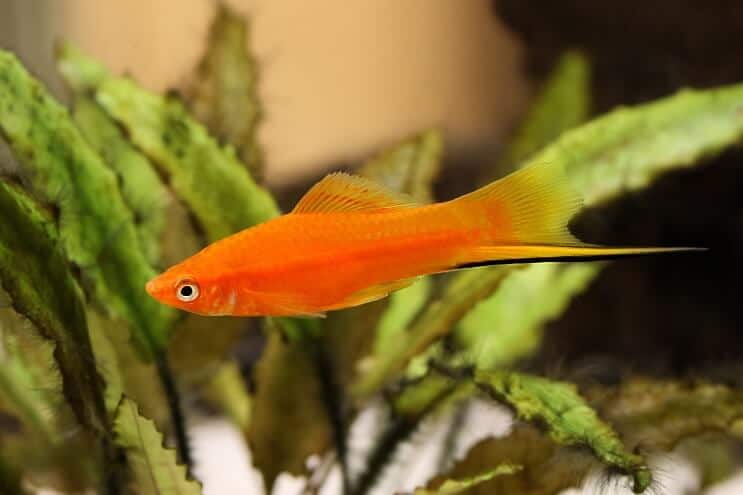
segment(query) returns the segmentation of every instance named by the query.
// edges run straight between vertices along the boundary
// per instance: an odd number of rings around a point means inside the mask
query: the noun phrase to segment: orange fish
[[[366,179],[341,173],[330,174],[311,188],[291,212],[218,241],[151,280],[146,286],[148,293],[162,303],[202,315],[267,316],[322,316],[323,312],[360,305],[380,298],[411,283],[416,277],[450,270],[491,264],[567,260],[580,260],[684,250],[692,248],[615,248],[584,244],[569,233],[567,223],[581,206],[581,200],[568,185],[561,166],[548,164],[529,166],[473,192],[447,202],[422,205]]]

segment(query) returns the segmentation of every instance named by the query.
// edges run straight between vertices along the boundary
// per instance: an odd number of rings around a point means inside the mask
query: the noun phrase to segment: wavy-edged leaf
[[[596,464],[592,457],[577,450],[559,446],[554,441],[531,425],[518,423],[507,436],[484,439],[471,448],[464,459],[460,461],[446,474],[438,476],[435,480],[450,478],[465,478],[477,475],[492,466],[504,463],[513,463],[523,467],[520,471],[508,476],[496,477],[464,491],[465,495],[554,495],[567,488],[576,487]]]
[[[121,181],[121,195],[134,215],[140,243],[151,265],[158,266],[161,261],[161,245],[167,221],[167,209],[172,199],[168,191],[147,159],[130,144],[121,131],[93,99],[86,95],[78,95],[75,99],[72,115],[76,123],[89,143],[103,159],[105,163],[113,169]]]
[[[56,50],[57,68],[64,79],[66,84],[77,94],[90,94],[102,82],[111,75],[105,66],[92,57],[86,57],[73,43],[63,42],[57,45]]]
[[[30,321],[8,307],[0,309],[0,412],[3,426],[0,430],[0,442],[2,446],[0,482],[0,493],[29,493],[25,488],[38,482],[66,493],[78,493],[97,485],[100,471],[99,451],[89,430],[80,428],[63,393],[62,377],[54,357],[54,343],[43,337]],[[21,492],[10,489],[22,477]],[[87,453],[74,458],[69,456],[70,450]]]
[[[626,444],[632,448],[639,446],[655,451],[669,451],[682,440],[707,433],[719,432],[738,437],[740,433],[737,429],[743,416],[743,392],[724,385],[701,382],[680,382],[636,377],[616,387],[595,386],[587,389],[585,395],[598,412],[620,432]]]
[[[0,404],[5,412],[17,417],[23,424],[27,431],[50,445],[60,442],[64,429],[70,426],[64,418],[71,419],[63,397],[62,378],[54,358],[54,343],[40,336],[37,329],[29,322],[9,308],[0,309]]]
[[[83,137],[63,107],[53,100],[39,83],[31,77],[12,54],[0,51],[0,128],[22,165],[25,177],[35,194],[58,209],[60,238],[69,259],[81,268],[87,280],[92,282],[92,290],[100,304],[129,321],[136,330],[135,340],[144,355],[164,345],[174,313],[149,297],[143,289],[145,283],[155,274],[142,251],[132,217],[120,194],[114,173],[108,168]]]
[[[241,159],[256,180],[261,180],[263,173],[262,153],[256,135],[256,131],[261,115],[260,103],[257,95],[257,68],[256,63],[249,51],[249,31],[247,21],[220,2],[214,21],[211,27],[206,51],[198,67],[196,79],[189,93],[190,107],[198,119],[207,126],[211,133],[222,141],[235,146]]]
[[[134,214],[141,244],[153,266],[167,266],[182,259],[203,247],[203,241],[194,230],[185,210],[163,183],[146,157],[131,145],[117,125],[95,101],[85,93],[76,97],[73,115],[86,138],[121,179],[123,197]],[[215,338],[212,332],[206,332],[205,327],[214,328],[214,321],[194,315],[188,315],[178,326],[178,331],[170,341],[168,350],[174,368],[178,371],[182,381],[194,381],[197,375],[201,376],[210,373],[223,360],[227,349],[233,345],[242,332],[244,325],[238,320],[220,320],[219,329],[213,330],[220,338]],[[115,406],[119,402],[111,397]]]
[[[426,349],[432,343],[448,334],[457,322],[481,300],[491,294],[499,285],[512,267],[508,269],[498,267],[464,271],[454,275],[437,299],[427,306],[403,334],[396,339],[389,339],[389,346],[370,363],[367,370],[353,385],[352,392],[358,397],[366,396],[375,392],[387,381],[401,372],[411,359]]]
[[[495,468],[476,475],[461,479],[447,479],[442,482],[438,481],[431,483],[428,487],[416,489],[412,495],[454,495],[463,493],[497,477],[512,475],[518,473],[523,468],[519,465],[511,464],[502,464]]]
[[[386,150],[369,160],[358,169],[360,174],[383,184],[393,190],[407,193],[420,202],[433,202],[433,185],[440,172],[444,146],[443,137],[440,131],[433,129],[421,133],[403,141]]]
[[[215,241],[233,233],[264,221],[279,214],[276,203],[267,191],[255,183],[246,168],[240,163],[232,146],[221,147],[207,132],[205,128],[189,115],[181,102],[171,97],[164,97],[147,92],[131,81],[123,78],[109,77],[103,81],[96,91],[96,98],[109,114],[126,128],[132,141],[166,174],[173,189],[188,205],[195,215],[210,241]]]
[[[209,241],[215,241],[235,232],[269,219],[279,213],[273,198],[266,190],[256,184],[245,167],[240,163],[232,146],[221,147],[207,132],[205,128],[189,115],[181,102],[172,97],[163,97],[144,90],[132,81],[112,76],[103,69],[90,69],[96,63],[83,55],[73,47],[68,46],[61,53],[61,63],[67,73],[80,78],[72,85],[89,89],[107,114],[125,128],[134,145],[150,158],[167,179],[174,192],[189,208]],[[228,320],[218,342],[213,337],[214,319],[190,317],[177,335],[169,355],[180,369],[195,369],[200,376],[188,378],[202,381],[205,377],[204,366],[208,364],[212,372],[216,371],[218,361],[225,358],[227,348],[233,345],[243,328],[239,320]],[[312,333],[304,322],[295,320],[294,325],[303,336]],[[185,456],[185,435],[178,434],[179,443]],[[188,366],[195,361],[199,366]]]
[[[583,445],[591,449],[602,462],[632,476],[633,480],[633,491],[640,493],[650,485],[652,478],[650,471],[643,458],[627,449],[613,429],[599,418],[595,412],[578,393],[572,384],[553,381],[540,377],[514,372],[497,372],[475,371],[474,383],[492,398],[510,405],[520,419],[544,424],[553,440],[561,445]]]
[[[155,363],[142,361],[134,348],[130,344],[130,331],[125,321],[112,319],[93,310],[89,310],[89,328],[96,358],[96,366],[107,383],[105,396],[107,409],[115,411],[124,395],[135,402],[143,415],[153,420],[162,429],[170,428],[171,413],[166,394]]]
[[[557,140],[532,157],[528,163],[562,163],[572,184],[584,197],[586,206],[593,206],[629,192],[647,187],[661,174],[670,170],[693,166],[740,142],[743,137],[743,83],[709,90],[682,90],[674,95],[645,104],[620,108],[564,134]]]
[[[135,402],[143,415],[153,420],[158,427],[164,430],[171,428],[172,413],[156,363],[143,361],[131,344],[130,328],[124,320],[110,318],[94,308],[88,308],[88,327],[95,355],[98,372],[106,381],[105,398],[106,406],[112,418],[124,395]],[[183,375],[176,375],[181,380]]]
[[[0,210],[3,214],[0,224],[0,282],[9,295],[15,310],[29,319],[40,334],[54,343],[54,356],[62,376],[65,397],[81,423],[99,432],[106,432],[108,423],[103,400],[103,386],[92,364],[94,359],[87,331],[86,316],[80,291],[70,271],[51,222],[29,197],[18,188],[0,180]]]
[[[583,123],[588,119],[591,105],[590,78],[591,67],[588,59],[579,52],[566,52],[560,58],[538,93],[515,133],[493,167],[487,169],[487,182],[491,181],[510,172],[530,156],[557,138],[565,131]]]
[[[162,434],[158,432],[153,422],[141,415],[135,402],[130,399],[123,398],[117,409],[114,424],[117,444],[126,450],[127,457],[132,468],[138,492],[144,495],[201,495],[201,488],[198,483],[187,478],[185,466],[177,464],[175,451],[164,447]]]
[[[317,343],[283,339],[278,329],[269,329],[267,345],[254,373],[255,389],[251,419],[246,433],[256,467],[262,472],[269,493],[277,476],[283,471],[298,475],[305,474],[305,462],[310,455],[323,452],[331,443],[332,432],[323,398],[323,392],[313,353],[308,347]]]
[[[422,277],[411,285],[392,294],[387,307],[379,319],[375,334],[373,359],[382,357],[389,348],[393,346],[392,342],[406,332],[408,326],[415,318],[424,306],[432,292],[433,284],[430,277]]]
[[[711,156],[740,141],[743,134],[743,84],[724,88],[702,91],[685,91],[656,102],[617,110],[584,125],[564,133],[554,142],[532,156],[528,163],[559,162],[565,164],[568,177],[584,196],[588,207],[647,185],[662,173],[673,168],[692,166],[703,158]],[[583,290],[605,265],[591,264],[587,265],[564,265],[560,269],[543,265],[533,265],[510,274],[504,280],[505,293],[496,292],[478,306],[463,327],[465,336],[458,341],[466,346],[463,354],[481,361],[480,365],[506,365],[527,355],[539,345],[541,326],[551,318],[559,316],[574,295]],[[535,150],[544,143],[535,138]],[[523,307],[516,303],[533,302]],[[518,317],[512,311],[521,310]]]
[[[83,56],[73,45],[63,43],[58,51],[58,68],[75,95],[73,117],[85,137],[101,156],[106,164],[116,172],[121,181],[123,198],[132,211],[141,242],[150,263],[156,266],[170,266],[203,247],[203,238],[196,233],[185,208],[164,184],[147,157],[133,146],[114,120],[95,102],[92,93],[98,84],[110,76],[106,68],[94,59]]]
[[[93,60],[83,55],[74,46],[68,45],[61,52],[60,65],[73,86],[91,91],[108,115],[128,130],[128,137],[166,176],[174,191],[195,215],[197,222],[210,242],[263,221],[279,213],[271,195],[255,183],[235,155],[233,148],[220,146],[195,119],[190,116],[179,101],[147,92],[129,80],[114,77]],[[189,381],[203,381],[218,368],[218,364],[226,357],[227,351],[243,332],[244,327],[239,320],[223,320],[217,333],[221,339],[213,339],[215,320],[196,316],[189,316],[174,337],[169,353],[174,366],[188,375],[183,378]],[[181,233],[168,228],[165,243],[165,253],[173,251],[169,246],[182,247]],[[183,225],[182,217],[176,214],[176,222]],[[183,256],[194,253],[195,248],[190,252],[181,251]]]
[[[598,263],[569,263],[563,264],[545,263],[536,264],[510,274],[494,294],[480,303],[461,320],[454,335],[454,343],[465,350],[471,364],[479,368],[507,367],[520,359],[527,357],[537,350],[541,340],[543,326],[552,319],[560,316],[575,295],[583,292],[599,273],[603,265]]]
[[[25,330],[33,330],[54,344],[53,356],[62,378],[62,389],[67,403],[84,430],[94,435],[98,445],[87,451],[92,454],[86,459],[80,459],[79,466],[86,466],[86,461],[97,462],[102,454],[103,482],[107,490],[114,494],[117,484],[111,426],[105,408],[103,384],[96,371],[81,292],[71,273],[54,226],[33,200],[18,188],[0,180],[0,211],[4,212],[0,226],[0,282],[10,297],[13,309],[33,323]],[[28,371],[47,365],[43,345],[36,342],[26,349]],[[51,401],[48,405],[57,413],[55,420],[64,419],[64,407]],[[28,408],[40,406],[39,402],[25,403]],[[34,393],[27,390],[24,399],[34,398]],[[20,354],[14,354],[6,363],[19,358]],[[43,419],[44,410],[38,412]],[[42,393],[43,388],[35,390]],[[12,311],[8,308],[1,311]]]
[[[86,91],[92,94],[108,115],[124,127],[131,142],[144,153],[167,178],[174,191],[190,208],[211,242],[242,229],[264,221],[278,214],[276,203],[268,192],[256,184],[236,156],[232,146],[221,147],[208,133],[205,127],[198,123],[174,97],[165,97],[148,92],[129,79],[114,76],[100,63],[84,54],[74,45],[67,43],[59,49],[58,64],[69,85],[79,91]]]
[[[570,179],[583,195],[589,206],[646,186],[662,173],[673,168],[690,166],[740,141],[743,131],[743,85],[705,91],[685,91],[653,103],[617,110],[565,134],[532,158],[528,163],[563,162]],[[535,265],[509,276],[501,290],[479,305],[461,324],[456,335],[460,342],[476,353],[475,358],[481,366],[507,365],[535,350],[540,340],[540,328],[548,320],[559,315],[573,296],[583,290],[605,265],[564,265],[562,269],[549,265]]]

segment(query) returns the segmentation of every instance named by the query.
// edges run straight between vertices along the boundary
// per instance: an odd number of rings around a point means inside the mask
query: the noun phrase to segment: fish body
[[[220,240],[150,281],[146,288],[153,297],[166,304],[204,315],[263,316],[320,316],[326,311],[359,305],[385,296],[390,292],[408,285],[418,276],[478,265],[511,262],[598,258],[684,249],[680,248],[608,248],[583,244],[569,233],[567,223],[581,205],[580,199],[566,183],[561,169],[551,165],[536,165],[525,168],[472,193],[448,202],[421,205],[366,179],[345,174],[331,174],[314,186],[300,201],[292,212]]]

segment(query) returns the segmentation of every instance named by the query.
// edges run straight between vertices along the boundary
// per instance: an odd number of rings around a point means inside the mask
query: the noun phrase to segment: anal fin
[[[331,307],[325,308],[330,310],[343,308],[357,306],[378,300],[384,298],[390,293],[408,286],[412,284],[419,277],[413,277],[380,284],[365,288],[353,293]]]

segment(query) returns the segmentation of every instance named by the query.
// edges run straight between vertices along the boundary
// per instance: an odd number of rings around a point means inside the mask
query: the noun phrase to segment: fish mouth
[[[148,294],[153,297],[155,297],[157,288],[157,284],[156,282],[158,277],[156,277],[148,281],[145,285],[145,289]]]

